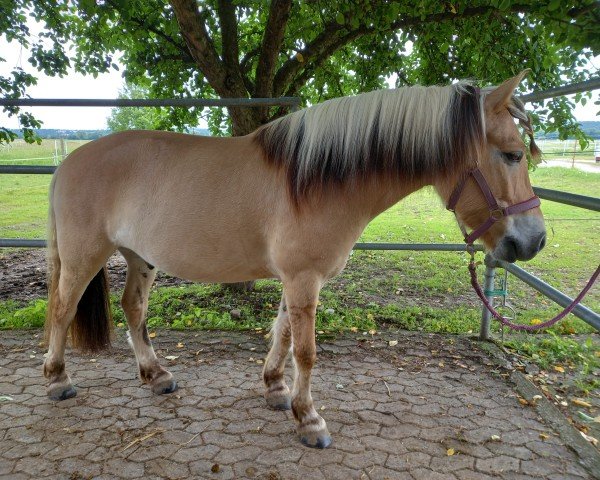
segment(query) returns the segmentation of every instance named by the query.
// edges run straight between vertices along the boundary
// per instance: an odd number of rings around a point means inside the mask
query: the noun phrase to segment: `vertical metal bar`
[[[495,287],[495,262],[490,255],[486,255],[484,262],[486,266],[484,277],[484,292],[492,291]],[[481,340],[490,340],[490,332],[491,314],[484,304],[482,304],[482,313],[479,338]],[[486,295],[487,300],[491,303],[493,302],[493,296]]]

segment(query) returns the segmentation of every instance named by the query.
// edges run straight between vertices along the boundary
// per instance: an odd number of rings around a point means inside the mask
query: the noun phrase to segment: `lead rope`
[[[482,291],[477,279],[475,256],[475,252],[473,248],[473,244],[467,244],[467,250],[470,254],[471,258],[468,268],[471,276],[471,284],[481,301],[488,310],[501,324],[518,331],[534,331],[550,327],[559,321],[573,310],[577,304],[581,301],[595,282],[600,274],[600,264],[588,282],[583,289],[570,305],[569,305],[560,313],[553,318],[545,322],[534,325],[525,325],[512,323],[495,310]]]

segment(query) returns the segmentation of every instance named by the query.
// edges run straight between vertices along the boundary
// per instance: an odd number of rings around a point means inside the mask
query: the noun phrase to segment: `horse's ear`
[[[495,112],[498,112],[506,108],[509,104],[514,91],[523,79],[530,71],[530,69],[525,69],[515,76],[505,81],[486,96],[485,103],[486,109],[489,109]]]

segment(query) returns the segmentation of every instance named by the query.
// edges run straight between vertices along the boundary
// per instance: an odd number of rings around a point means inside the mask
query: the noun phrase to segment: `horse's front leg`
[[[290,349],[291,343],[291,335],[290,322],[285,299],[285,293],[284,291],[280,304],[277,318],[271,330],[272,340],[272,345],[264,365],[263,374],[263,379],[266,387],[265,398],[270,407],[277,410],[289,410],[291,406],[290,391],[284,380],[284,371],[286,359]]]
[[[331,444],[332,440],[324,420],[315,410],[311,394],[311,372],[316,359],[315,328],[315,318],[320,286],[320,282],[303,279],[305,280],[293,282],[291,287],[286,287],[286,297],[292,335],[293,353],[295,368],[295,376],[291,404],[293,413],[297,423],[297,430],[302,443],[310,447],[325,448]]]

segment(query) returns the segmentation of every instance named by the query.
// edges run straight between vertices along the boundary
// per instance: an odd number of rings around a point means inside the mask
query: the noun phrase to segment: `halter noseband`
[[[472,245],[475,240],[479,238],[498,221],[507,216],[524,212],[540,206],[540,199],[535,195],[529,199],[504,208],[500,207],[488,184],[478,167],[471,170],[458,182],[448,200],[447,209],[456,214],[455,209],[459,199],[468,179],[472,176],[478,185],[486,200],[489,209],[490,215],[486,221],[484,222],[472,232],[468,234],[464,226],[459,221],[459,225],[464,236],[464,240],[468,245]]]

